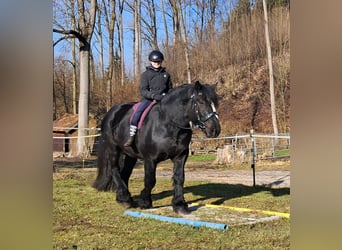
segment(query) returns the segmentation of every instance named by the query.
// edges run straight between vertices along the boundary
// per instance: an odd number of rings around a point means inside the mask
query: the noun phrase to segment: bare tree
[[[124,46],[123,27],[123,12],[124,8],[125,0],[119,0],[119,23],[117,24],[119,31],[119,43],[120,51],[120,55],[121,79],[121,86],[125,85],[124,84],[125,72],[124,53]]]
[[[209,33],[210,39],[212,39],[214,34],[215,29],[216,15],[217,0],[209,0],[209,10],[210,14],[209,25]]]
[[[61,114],[70,112],[72,107],[71,97],[70,82],[72,78],[72,68],[70,67],[71,61],[60,58],[56,58],[54,65],[54,75],[53,94],[54,110],[55,108],[54,117],[56,120]]]
[[[195,20],[195,33],[199,41],[199,43],[202,43],[203,41],[204,26],[205,20],[205,11],[206,7],[205,0],[199,0],[201,1],[196,1],[196,14],[197,18]]]
[[[169,39],[168,31],[168,27],[167,23],[166,18],[165,3],[163,2],[166,0],[163,0],[161,1],[162,7],[161,6],[162,11],[163,23],[165,31],[165,43],[166,47],[170,46],[168,45]]]
[[[140,40],[144,40],[148,43],[149,47],[155,49],[159,49],[157,33],[157,28],[156,9],[155,2],[154,0],[150,1],[145,1],[141,2],[141,0],[135,0],[135,2],[134,3],[140,7],[139,12],[134,11],[138,7],[131,7],[132,10],[133,8],[135,19],[135,32],[138,32],[137,37],[140,36]],[[140,33],[136,28],[137,24],[139,27]],[[139,20],[138,20],[136,15],[139,15]]]
[[[105,4],[101,4],[101,3],[102,2],[98,3],[98,9],[97,22],[96,24],[94,33],[97,38],[99,46],[99,58],[100,78],[100,89],[102,90],[105,85],[105,81],[104,56],[104,47],[102,25],[102,18],[105,6]],[[103,0],[102,3],[104,2]]]
[[[78,135],[76,155],[79,156],[83,156],[87,151],[86,137],[87,133],[88,121],[88,113],[89,107],[88,107],[90,75],[89,64],[90,48],[90,44],[94,29],[97,5],[97,0],[90,0],[89,14],[87,14],[86,4],[84,0],[77,0],[78,6],[78,30],[63,30],[53,29],[53,31],[58,33],[65,34],[65,38],[69,38],[70,34],[75,37],[79,40],[80,68],[80,81],[78,115]]]
[[[114,36],[115,32],[116,14],[115,9],[116,5],[116,1],[114,0],[102,0],[102,4],[104,15],[105,24],[108,34],[108,58],[109,60],[108,67],[106,75],[106,94],[107,92],[106,101],[106,110],[108,111],[110,108],[112,104],[113,100],[113,95],[112,88],[113,90],[112,82],[113,84],[114,66]]]
[[[274,82],[273,69],[272,58],[270,40],[269,35],[268,24],[268,20],[267,9],[266,0],[263,0],[264,19],[265,29],[265,36],[266,42],[267,56],[269,71],[270,91],[271,111],[272,117],[272,121],[274,133],[276,135],[278,135],[278,130],[276,114],[275,94],[274,87]]]
[[[173,30],[173,43],[176,44],[177,44],[178,41],[181,40],[180,26],[180,22],[181,18],[180,15],[181,15],[178,3],[179,0],[169,0],[170,5],[172,10]]]
[[[178,2],[179,14],[180,12],[182,27],[182,31],[184,32],[181,32],[184,45],[184,51],[186,64],[187,78],[188,83],[191,83],[191,73],[189,56],[188,45],[187,32],[186,28],[186,24],[184,16],[182,10],[182,3],[180,2]]]
[[[149,13],[151,22],[149,26],[148,27],[149,30],[151,35],[152,45],[151,47],[154,49],[159,49],[157,35],[157,29],[156,14],[156,10],[154,0],[150,0],[152,1],[147,1],[148,5],[148,7],[147,5],[149,11],[147,12]]]
[[[72,39],[72,58],[73,74],[72,72],[73,79],[72,84],[73,94],[72,98],[73,110],[73,114],[76,114],[77,112],[77,103],[76,99],[77,91],[77,72],[76,63],[77,65],[76,58],[76,40],[74,39]],[[75,31],[76,29],[76,17],[74,12],[75,8],[75,0],[71,0],[71,6],[72,12],[71,17],[72,27]]]
[[[134,0],[134,5],[133,9],[134,13],[134,50],[133,54],[134,62],[134,76],[139,77],[141,73],[141,52],[142,48],[141,37],[141,0]]]

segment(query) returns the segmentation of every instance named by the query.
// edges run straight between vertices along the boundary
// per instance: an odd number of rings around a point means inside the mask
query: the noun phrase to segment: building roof
[[[67,133],[71,130],[77,128],[78,124],[78,115],[76,114],[69,114],[67,113],[57,120],[56,119],[53,123],[53,132],[62,132]]]

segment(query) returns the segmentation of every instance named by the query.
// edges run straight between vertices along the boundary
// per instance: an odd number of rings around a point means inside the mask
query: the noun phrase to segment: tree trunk
[[[122,1],[119,1],[119,35],[120,53],[120,57],[121,79],[121,86],[125,85],[124,84],[124,78],[125,73],[124,66],[124,51],[123,34],[123,16],[124,0],[120,0]]]
[[[85,137],[87,134],[86,128],[88,127],[88,107],[89,85],[89,50],[80,50],[80,87],[79,91],[78,120],[78,130],[77,151],[77,155],[82,157],[87,150],[86,143],[86,139]]]
[[[73,114],[77,114],[77,102],[76,98],[77,94],[77,75],[76,58],[76,48],[75,39],[73,39],[72,48],[72,61],[73,65],[72,77],[73,81],[72,86],[72,104]]]
[[[72,75],[73,82],[72,83],[72,106],[73,114],[77,114],[77,102],[76,98],[77,94],[77,69],[76,64],[77,66],[76,59],[76,40],[74,39],[72,39],[72,64],[73,68]],[[75,31],[76,29],[76,16],[74,12],[72,12],[71,21],[72,19],[72,27]],[[75,7],[73,6],[75,5],[75,1],[71,1],[71,7],[74,11]]]
[[[169,0],[169,2],[171,6],[172,11],[173,27],[173,42],[174,46],[180,39],[181,38],[180,33],[180,16],[179,9],[177,6],[177,1],[181,1],[179,0],[175,1],[173,0]]]
[[[183,31],[182,34],[182,38],[184,46],[184,50],[186,66],[187,74],[187,79],[188,83],[191,83],[191,72],[189,56],[188,45],[187,35],[186,26],[183,14],[182,9],[181,3],[179,1],[179,11],[181,19],[182,27]]]
[[[169,43],[168,28],[168,27],[166,19],[166,15],[164,5],[164,0],[162,0],[161,5],[162,3],[162,11],[163,21],[165,32],[165,47],[169,48],[167,47],[169,47],[168,41]]]
[[[100,76],[100,81],[99,88],[98,88],[100,93],[104,90],[105,82],[105,78],[104,59],[104,48],[103,41],[102,22],[102,15],[100,14],[98,15],[97,16],[97,30],[99,45],[99,58]],[[99,11],[100,12],[101,12],[100,8]]]
[[[88,153],[86,137],[88,133],[88,115],[89,105],[88,107],[90,77],[89,63],[90,43],[94,28],[96,13],[96,7],[97,3],[96,0],[91,0],[91,5],[90,9],[89,20],[86,20],[86,12],[84,4],[84,0],[78,0],[78,10],[79,14],[78,23],[81,34],[79,34],[80,46],[80,85],[79,94],[78,127],[79,131],[78,132],[77,146],[76,155],[84,157]]]
[[[109,47],[108,55],[109,61],[107,73],[106,78],[106,110],[108,111],[111,107],[113,100],[113,90],[112,92],[113,86],[114,64],[114,38],[115,26],[116,18],[115,7],[116,5],[114,0],[113,0],[108,1],[109,5],[107,9],[107,5],[104,0],[102,0],[103,4],[103,8],[105,17],[106,26],[109,38],[108,39],[108,49]]]
[[[210,39],[211,39],[215,38],[213,37],[215,33],[215,29],[216,15],[217,0],[210,0],[209,3],[210,9],[209,7],[210,15],[209,26],[209,30],[210,34],[209,35]]]
[[[152,39],[153,49],[157,49],[159,50],[157,35],[157,27],[156,16],[156,12],[155,7],[154,0],[150,0],[152,1],[148,1],[149,5],[149,7],[150,11],[149,11],[151,19],[151,31]]]
[[[270,92],[271,111],[272,117],[272,121],[274,133],[276,135],[278,135],[278,130],[276,114],[275,94],[274,87],[273,67],[272,62],[272,58],[270,40],[269,35],[268,24],[268,20],[267,9],[266,0],[263,0],[264,19],[265,29],[265,37],[266,41],[267,57],[269,70]]]
[[[141,1],[139,0],[135,0],[134,3],[134,50],[133,54],[134,62],[134,76],[136,77],[140,77],[141,71]]]

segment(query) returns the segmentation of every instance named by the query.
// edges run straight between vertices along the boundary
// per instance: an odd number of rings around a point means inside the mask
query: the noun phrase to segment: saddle
[[[145,118],[151,109],[157,102],[154,101],[150,103],[148,107],[144,110],[140,118],[139,119],[138,125],[138,129],[140,129]],[[132,120],[133,116],[135,113],[137,109],[141,103],[142,102],[139,102],[133,105],[133,110],[132,114],[130,118],[130,122]]]

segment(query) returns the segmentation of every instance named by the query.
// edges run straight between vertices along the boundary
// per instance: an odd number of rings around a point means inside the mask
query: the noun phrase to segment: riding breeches
[[[131,121],[131,125],[137,126],[140,118],[144,110],[150,105],[152,101],[144,99],[144,101],[143,99],[135,112]]]

